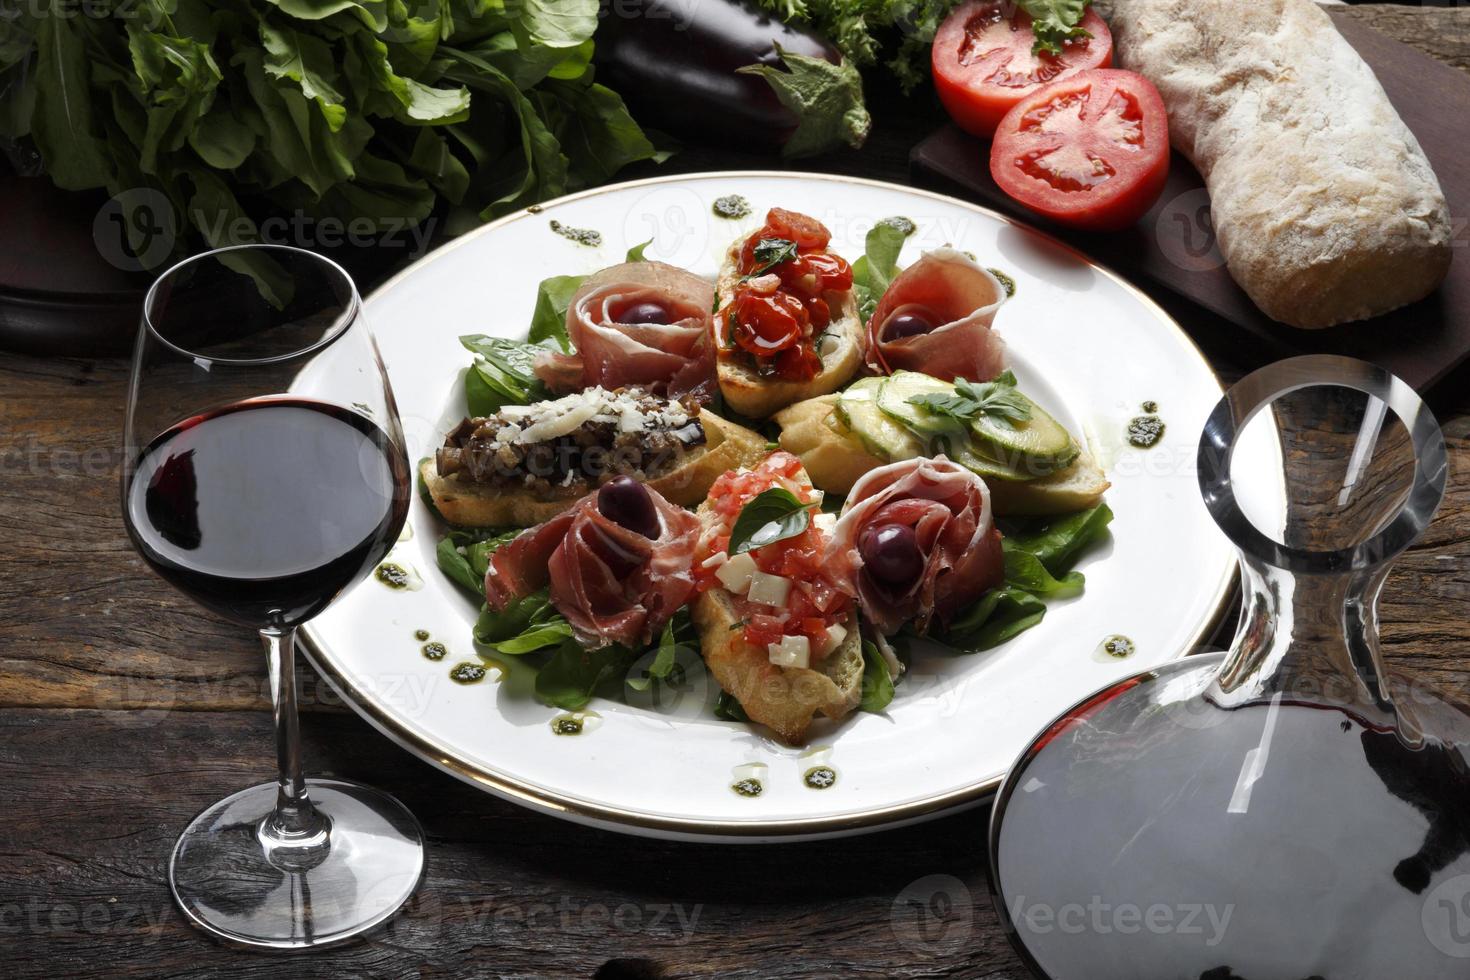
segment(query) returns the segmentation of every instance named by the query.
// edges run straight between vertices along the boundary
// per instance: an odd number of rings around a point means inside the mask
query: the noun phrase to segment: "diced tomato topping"
[[[825,250],[832,236],[820,221],[799,213],[776,208],[769,211],[765,225],[746,239],[741,250],[737,271],[748,277],[760,273],[760,278],[739,283],[732,299],[719,313],[726,349],[739,349],[754,357],[759,371],[789,380],[809,380],[822,370],[821,358],[815,349],[815,337],[831,323],[831,311],[825,293],[852,289],[852,269],[844,259]],[[758,243],[773,238],[792,242],[797,246],[797,256],[767,268],[754,254]],[[773,291],[771,281],[763,281],[768,273],[778,278],[781,286]]]
[[[826,577],[824,560],[827,544],[827,536],[813,522],[801,534],[761,547],[751,553],[759,570],[788,578],[793,583],[785,609],[775,613],[736,596],[736,605],[744,620],[743,640],[762,649],[786,635],[805,635],[812,644],[814,656],[824,640],[829,626],[847,619],[852,601]],[[729,471],[715,479],[708,496],[722,522],[722,531],[710,538],[700,559],[728,550],[730,531],[744,505],[763,491],[780,485],[807,503],[814,499],[810,486],[796,478],[803,471],[800,460],[788,452],[776,451],[749,472]],[[696,585],[701,592],[720,585],[714,570],[699,566]]]

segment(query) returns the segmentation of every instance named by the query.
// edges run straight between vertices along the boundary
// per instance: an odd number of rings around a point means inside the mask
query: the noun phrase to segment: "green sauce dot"
[[[484,666],[477,664],[467,662],[456,665],[450,672],[450,678],[457,683],[468,684],[479,682],[485,677],[487,672]]]
[[[731,789],[737,794],[746,797],[757,797],[761,795],[763,791],[763,784],[759,779],[751,778],[746,778],[738,781],[731,785]]]
[[[382,563],[375,572],[378,580],[388,587],[396,589],[402,589],[408,587],[410,580],[409,573],[402,566],[391,563]]]
[[[415,638],[421,642],[429,639],[431,634],[428,630],[422,629],[417,629],[414,634]]]
[[[1106,637],[1102,643],[1102,650],[1109,655],[1120,659],[1128,657],[1135,652],[1135,645],[1131,639],[1123,635],[1116,634]]]
[[[1150,448],[1158,443],[1163,437],[1166,426],[1162,419],[1156,415],[1141,415],[1130,420],[1127,427],[1127,439],[1130,444],[1138,448]]]
[[[816,766],[807,770],[803,778],[805,785],[813,789],[825,789],[830,787],[836,782],[837,774],[830,766]]]
[[[712,203],[712,211],[718,217],[732,220],[742,218],[750,214],[752,209],[748,200],[741,195],[733,194],[719,197]]]
[[[584,723],[582,719],[568,715],[562,715],[553,719],[551,726],[554,733],[561,736],[578,735],[584,731]]]
[[[424,657],[432,661],[438,661],[444,659],[448,652],[447,647],[443,644],[439,642],[432,642],[424,645],[422,649],[422,653]]]

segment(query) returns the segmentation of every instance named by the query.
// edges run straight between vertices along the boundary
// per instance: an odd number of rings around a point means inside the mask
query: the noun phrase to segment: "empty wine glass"
[[[146,295],[128,393],[121,501],[126,525],[140,556],[170,584],[215,613],[259,632],[266,653],[276,729],[278,781],[247,788],[203,810],[180,836],[170,861],[170,885],[188,920],[221,939],[254,946],[284,948],[321,946],[349,939],[388,919],[415,890],[424,866],[422,830],[404,805],[375,789],[341,780],[302,777],[294,672],[294,631],[375,566],[400,534],[410,502],[410,472],[393,394],[351,280],[339,266],[308,251],[280,246],[245,246],[208,252],[180,263],[160,276]],[[330,347],[345,395],[331,402],[288,395],[291,381],[306,364]]]
[[[1029,744],[1001,788],[993,811],[990,839],[996,905],[1024,959],[1041,975],[1063,978],[1288,978],[1464,977],[1470,955],[1470,713],[1420,678],[1385,670],[1379,651],[1377,603],[1392,560],[1425,530],[1445,491],[1447,450],[1434,418],[1410,387],[1380,368],[1343,357],[1315,356],[1286,360],[1255,372],[1232,388],[1208,419],[1197,457],[1204,506],[1239,549],[1244,609],[1229,653],[1187,658],[1116,683],[1068,711]],[[1246,438],[1274,439],[1281,448],[1282,470],[1237,472],[1235,447]],[[1246,505],[1245,484],[1270,491],[1280,509]]]

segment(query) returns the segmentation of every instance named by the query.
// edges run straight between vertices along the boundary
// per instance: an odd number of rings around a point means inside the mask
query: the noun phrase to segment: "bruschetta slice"
[[[736,412],[752,418],[764,418],[797,401],[835,391],[852,378],[863,364],[863,330],[852,289],[852,271],[847,262],[827,249],[831,233],[815,218],[777,208],[769,212],[764,227],[731,244],[716,284],[717,308],[714,323],[718,351],[717,378],[724,401]]]
[[[691,613],[700,634],[702,655],[720,687],[738,700],[750,720],[768,726],[783,742],[800,745],[817,714],[839,720],[860,705],[864,662],[855,604],[823,570],[835,516],[814,513],[820,499],[795,456],[777,451],[752,469],[731,471],[718,478],[697,513],[703,526],[696,564],[696,598]],[[744,552],[732,535],[745,508],[768,492],[784,492],[813,510],[796,532]]]
[[[674,399],[651,395],[639,389],[607,389],[596,387],[561,398],[525,406],[507,406],[491,417],[464,420],[450,432],[435,457],[421,463],[420,476],[437,510],[449,523],[467,527],[525,527],[541,523],[571,507],[586,494],[620,475],[645,483],[674,505],[693,506],[702,501],[714,480],[731,468],[753,464],[767,452],[766,438],[700,407],[690,396]]]

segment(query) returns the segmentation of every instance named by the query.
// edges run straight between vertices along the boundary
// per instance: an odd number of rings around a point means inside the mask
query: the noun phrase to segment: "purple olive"
[[[657,512],[649,492],[641,483],[627,476],[618,476],[603,485],[598,491],[597,506],[602,515],[620,526],[652,540],[657,539],[660,533],[660,525]]]
[[[925,311],[903,310],[890,317],[886,322],[883,334],[884,340],[896,340],[911,336],[923,335],[932,331],[937,325]]]
[[[618,322],[629,324],[641,324],[664,325],[672,322],[672,318],[669,310],[661,304],[653,301],[642,301],[631,305],[624,309],[617,318]]]
[[[881,584],[899,589],[905,589],[916,583],[923,574],[925,563],[913,528],[903,525],[890,524],[865,527],[859,538],[859,551],[866,571]]]

